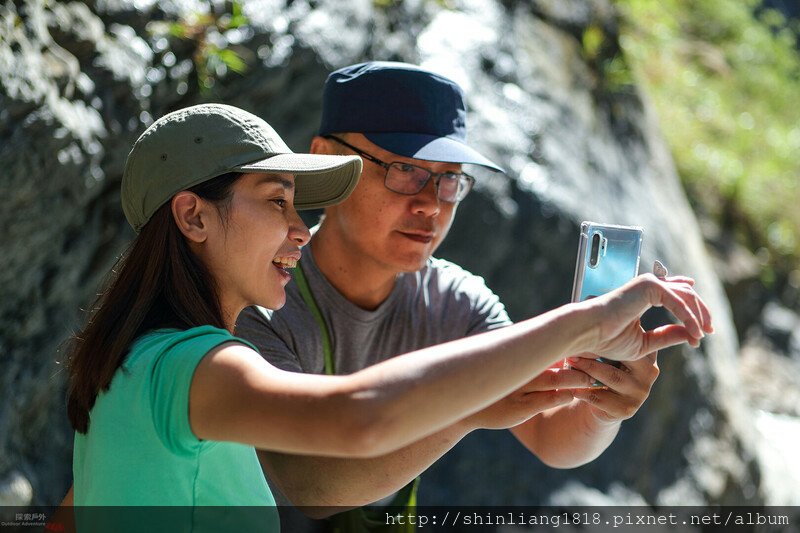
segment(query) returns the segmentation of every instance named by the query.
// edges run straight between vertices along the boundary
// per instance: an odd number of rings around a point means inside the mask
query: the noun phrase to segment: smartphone
[[[642,228],[634,226],[622,226],[583,221],[581,225],[579,244],[572,295],[572,302],[579,302],[604,294],[621,286],[638,274],[643,232]]]
[[[638,274],[643,234],[643,228],[635,226],[622,226],[584,221],[581,225],[580,236],[572,294],[572,302],[579,302],[596,297],[620,287]],[[599,358],[598,360],[619,367],[619,362]]]

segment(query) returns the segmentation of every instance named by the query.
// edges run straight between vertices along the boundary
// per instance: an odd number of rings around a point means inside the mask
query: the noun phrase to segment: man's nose
[[[413,196],[412,205],[412,210],[416,213],[422,214],[426,216],[431,217],[438,215],[441,209],[440,201],[438,197],[438,188],[435,183],[433,176],[425,185],[422,190]]]

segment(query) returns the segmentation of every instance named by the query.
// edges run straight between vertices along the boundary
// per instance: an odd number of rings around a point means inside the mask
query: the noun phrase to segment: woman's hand
[[[710,313],[706,305],[693,288],[694,282],[691,278],[679,276],[660,279],[651,274],[645,274],[635,278],[619,289],[580,304],[587,307],[595,328],[593,346],[586,350],[599,356],[619,361],[634,360],[662,349],[685,342],[696,347],[706,333],[714,333]],[[679,323],[662,326],[649,331],[642,330],[639,321],[641,315],[651,307],[664,307],[678,319]]]

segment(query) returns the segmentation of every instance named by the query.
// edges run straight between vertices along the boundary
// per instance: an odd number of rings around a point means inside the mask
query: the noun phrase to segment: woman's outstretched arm
[[[240,345],[225,345],[209,353],[197,367],[190,391],[190,424],[197,438],[241,442],[264,449],[303,454],[360,457],[372,457],[390,452],[433,433],[493,403],[544,371],[552,363],[571,354],[586,352],[621,360],[638,358],[653,351],[686,341],[696,346],[705,333],[713,332],[709,311],[688,283],[661,280],[644,274],[618,290],[586,302],[571,304],[509,327],[409,353],[346,376],[322,376],[283,372],[269,365],[255,351]],[[680,322],[645,333],[637,321],[643,312],[653,306],[665,306]]]

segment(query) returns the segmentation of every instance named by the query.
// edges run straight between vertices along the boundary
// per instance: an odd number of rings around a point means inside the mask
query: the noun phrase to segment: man
[[[285,370],[313,373],[348,373],[402,353],[509,325],[510,321],[502,304],[481,279],[446,261],[432,259],[432,255],[447,234],[458,206],[472,187],[474,180],[462,171],[462,164],[478,165],[498,171],[500,167],[465,144],[465,103],[461,89],[451,80],[415,66],[399,63],[374,62],[345,67],[331,74],[325,84],[320,132],[311,143],[311,153],[360,155],[365,162],[361,180],[346,202],[327,208],[287,290],[287,306],[274,313],[252,307],[240,316],[236,334],[254,342],[268,361]],[[552,369],[502,401],[442,431],[387,456],[362,461],[262,453],[261,460],[271,484],[298,506],[354,506],[367,504],[406,486],[398,505],[414,491],[408,483],[468,433],[477,428],[508,429],[534,454],[551,467],[574,467],[596,458],[613,441],[622,420],[631,417],[646,399],[659,371],[653,354],[620,370],[586,358],[576,361],[574,370]],[[589,387],[595,379],[608,385],[607,389]],[[332,510],[318,509],[310,514],[323,517]]]

